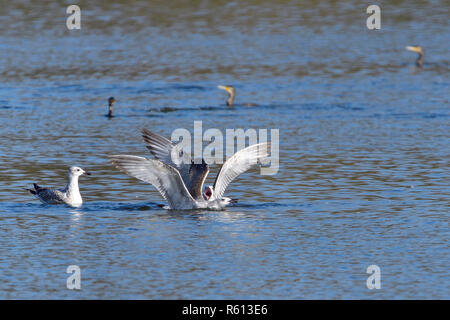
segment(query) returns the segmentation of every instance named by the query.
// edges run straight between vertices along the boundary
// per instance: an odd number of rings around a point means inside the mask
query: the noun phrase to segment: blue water
[[[365,26],[365,6],[356,3],[314,2],[307,4],[256,2],[252,4],[188,4],[178,0],[172,4],[123,1],[110,5],[82,3],[82,30],[69,32],[65,27],[65,2],[45,0],[37,4],[22,0],[2,6],[0,13],[4,21],[0,41],[0,298],[7,299],[108,299],[401,299],[450,298],[449,253],[449,161],[450,157],[449,66],[448,44],[450,39],[447,4],[441,0],[425,6],[419,0],[395,5],[383,3],[382,30],[368,31]],[[150,157],[139,134],[144,127],[168,137],[177,127],[194,131],[194,121],[203,120],[203,132],[210,128],[280,129],[280,170],[275,176],[260,176],[256,170],[244,174],[230,185],[225,195],[240,201],[222,211],[167,211],[159,206],[165,202],[153,187],[125,175],[108,163],[107,155],[128,154]],[[81,208],[42,205],[23,189],[35,182],[48,187],[64,187],[68,166],[78,165],[94,174],[79,178],[84,204]],[[81,269],[81,290],[66,289],[67,266],[78,265]],[[375,264],[381,268],[381,289],[368,290],[366,267]],[[220,84],[234,84],[237,106],[231,109],[225,105],[226,94],[215,87]],[[415,55],[403,47],[420,43],[425,49],[424,69],[415,68]],[[112,95],[116,100],[114,119],[106,118],[107,100]],[[207,183],[212,184],[219,167],[213,165]],[[258,103],[258,107],[244,107],[244,103]]]

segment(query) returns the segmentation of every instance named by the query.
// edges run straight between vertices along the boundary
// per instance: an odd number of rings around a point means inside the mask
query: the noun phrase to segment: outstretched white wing
[[[173,143],[169,140],[161,136],[146,129],[142,129],[142,136],[150,152],[158,159],[167,164],[177,168],[182,176],[183,177],[184,173],[189,171],[191,163],[191,157],[186,153],[182,149],[182,145]]]
[[[270,147],[270,143],[262,143],[260,144],[256,144],[243,149],[237,152],[223,164],[216,178],[214,185],[214,196],[216,199],[222,197],[227,187],[236,177],[255,166],[261,163],[262,159],[268,156],[268,152]]]
[[[109,157],[110,160],[115,166],[129,175],[148,183],[152,184],[168,202],[170,209],[186,209],[193,208],[196,203],[186,188],[178,171],[174,168],[158,160],[148,159],[141,157],[129,155],[114,155]]]
[[[201,164],[194,164],[189,154],[184,152],[182,148],[182,144],[174,144],[169,140],[147,129],[142,129],[142,136],[146,144],[146,146],[155,157],[166,164],[178,169],[178,170],[185,185],[191,195],[195,199],[201,198],[203,183],[209,172],[208,166],[203,160]]]

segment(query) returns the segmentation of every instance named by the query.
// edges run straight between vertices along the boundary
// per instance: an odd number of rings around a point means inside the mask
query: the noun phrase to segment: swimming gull
[[[81,206],[83,202],[79,189],[78,184],[78,177],[84,174],[90,175],[91,174],[78,167],[70,167],[68,173],[68,183],[64,189],[53,189],[45,188],[41,187],[35,183],[33,185],[35,190],[29,189],[25,189],[27,190],[36,197],[42,202],[46,204],[65,204],[73,207],[77,207]]]

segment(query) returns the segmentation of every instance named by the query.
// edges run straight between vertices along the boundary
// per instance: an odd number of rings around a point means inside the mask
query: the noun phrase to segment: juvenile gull
[[[188,156],[179,152],[173,152],[174,149],[179,151],[179,147],[168,140],[144,129],[144,138],[150,151],[159,159],[147,159],[142,157],[130,155],[115,155],[109,156],[110,160],[117,168],[131,176],[153,185],[168,202],[168,208],[178,210],[203,208],[216,209],[221,209],[231,203],[232,199],[223,196],[228,185],[240,174],[260,164],[262,159],[268,156],[269,143],[255,144],[237,152],[224,163],[217,176],[214,185],[206,188],[204,193],[202,193],[204,181],[209,172],[208,166],[202,159],[202,164],[195,164],[191,161],[187,164],[182,162],[177,164],[181,157]],[[186,166],[190,167],[186,175]],[[156,140],[161,143],[157,144]],[[169,156],[171,153],[174,157]],[[165,144],[162,143],[165,139]],[[158,137],[163,139],[156,139]]]
[[[36,197],[42,202],[46,204],[66,204],[73,207],[77,207],[81,206],[83,202],[79,191],[78,182],[78,177],[84,174],[90,175],[91,174],[78,167],[70,167],[68,173],[68,183],[64,189],[53,189],[45,188],[41,187],[35,183],[33,185],[35,190],[29,189],[25,189],[27,190]]]

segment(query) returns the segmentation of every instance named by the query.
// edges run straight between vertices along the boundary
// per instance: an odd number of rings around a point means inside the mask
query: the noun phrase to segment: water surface
[[[382,30],[367,31],[365,6],[356,2],[312,1],[305,4],[287,1],[214,2],[150,1],[78,2],[82,10],[82,30],[66,30],[65,1],[17,1],[4,4],[0,9],[2,23],[0,39],[0,298],[127,299],[313,299],[449,298],[449,136],[449,44],[448,5],[445,1],[407,1],[382,2]],[[203,120],[203,128],[280,128],[280,170],[276,176],[260,176],[257,171],[248,172],[230,185],[226,194],[241,201],[223,211],[170,212],[157,206],[165,203],[153,187],[122,174],[108,163],[106,155],[123,153],[149,157],[138,132],[144,127],[168,137],[176,127],[193,131],[194,120]],[[78,165],[94,173],[79,180],[85,204],[78,210],[62,206],[43,206],[23,189],[35,182],[45,186],[63,187],[67,170],[70,165]],[[66,289],[67,266],[80,265],[82,272],[82,291]],[[382,289],[368,291],[366,268],[374,263],[382,269]],[[405,45],[420,44],[426,49],[423,71],[414,67],[415,54],[405,51]],[[220,84],[234,84],[237,93],[235,109],[225,107],[226,94],[215,87]],[[107,120],[107,97],[116,97],[115,118]],[[213,183],[218,168],[213,166],[207,183]],[[249,102],[260,106],[251,108],[238,105]]]

